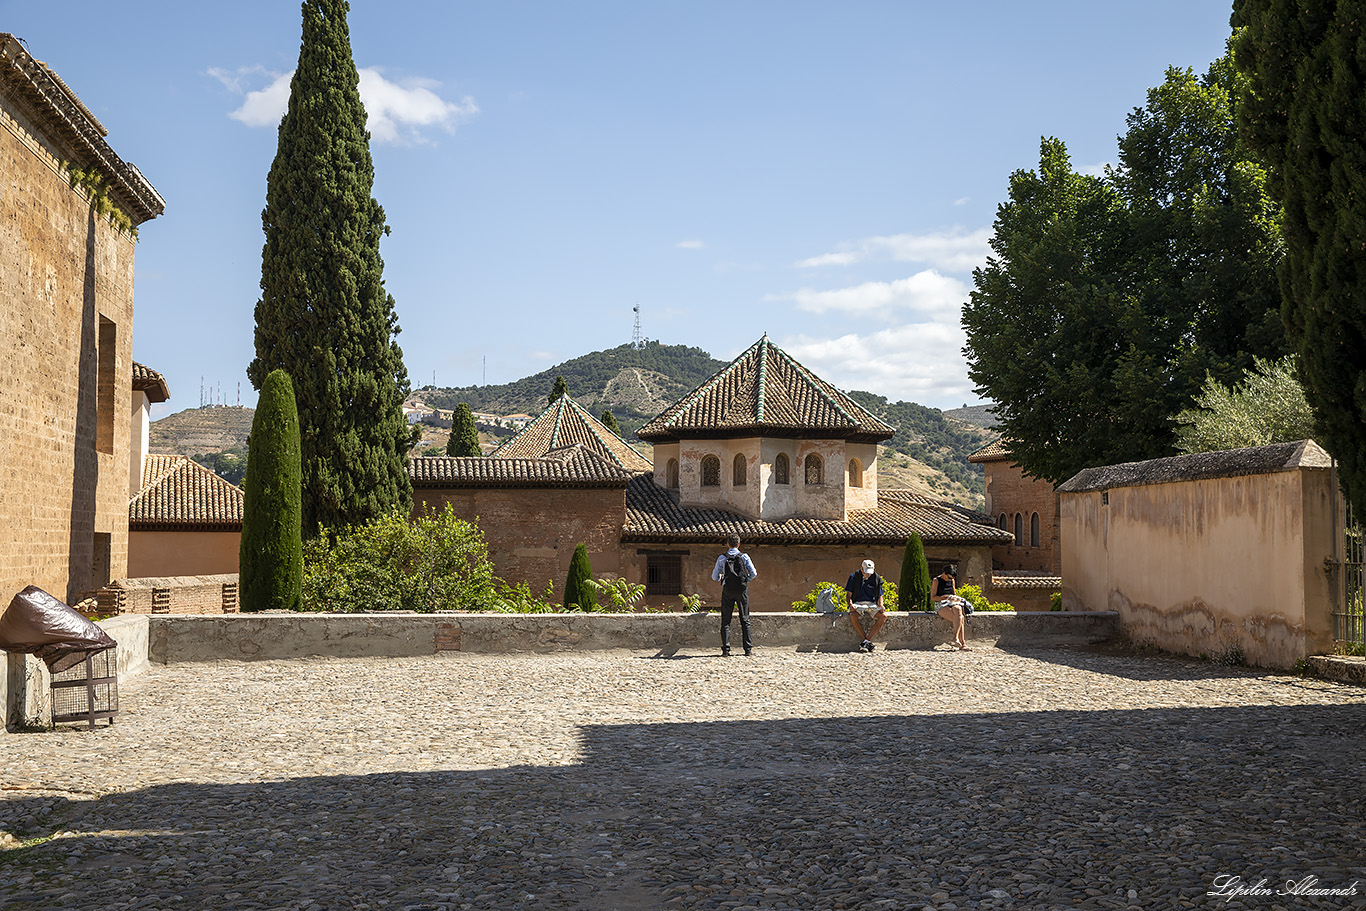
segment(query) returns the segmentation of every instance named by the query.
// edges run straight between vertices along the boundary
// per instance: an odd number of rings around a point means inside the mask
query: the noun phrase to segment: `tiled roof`
[[[129,503],[129,528],[136,531],[161,530],[241,530],[244,494],[242,490],[219,477],[212,471],[183,456],[165,455],[149,455],[144,457],[143,488]]]
[[[994,573],[992,577],[992,588],[998,590],[1058,590],[1061,585],[1061,577],[1056,575],[1023,575]]]
[[[896,430],[811,372],[771,342],[767,335],[703,384],[642,427],[636,436],[651,442],[670,442],[685,438],[709,438],[745,436],[804,436],[872,442],[890,439]]]
[[[969,461],[976,463],[1009,459],[1012,455],[1007,441],[1003,438],[999,438],[967,456]]]
[[[1301,468],[1330,468],[1332,461],[1328,453],[1312,440],[1299,441],[1213,452],[1199,453],[1085,469],[1058,487],[1058,493],[1077,492],[1215,478],[1265,474]]]
[[[926,545],[957,544],[992,544],[1013,540],[1013,536],[990,525],[972,521],[973,514],[907,491],[880,491],[877,509],[850,511],[847,521],[795,517],[776,521],[756,520],[713,508],[680,507],[675,492],[659,487],[648,473],[634,477],[627,489],[626,520],[622,536],[623,543],[669,542],[717,542],[734,533],[747,542],[766,543],[903,545],[913,531],[919,534]]]
[[[489,456],[493,458],[512,458],[535,459],[554,449],[579,444],[629,472],[650,471],[653,467],[651,462],[633,449],[605,425],[567,395],[563,395]]]
[[[163,402],[169,399],[169,389],[163,376],[157,372],[139,363],[134,360],[132,372],[132,390],[145,392],[150,402],[156,403]]]
[[[633,475],[625,469],[588,449],[581,443],[551,451],[540,458],[462,457],[430,457],[409,459],[408,467],[413,486],[426,488],[624,488]]]

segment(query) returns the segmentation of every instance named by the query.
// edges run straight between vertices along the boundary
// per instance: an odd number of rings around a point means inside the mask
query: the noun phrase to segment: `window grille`
[[[720,459],[713,455],[708,455],[703,458],[702,463],[702,478],[701,483],[703,487],[713,487],[720,486]]]
[[[676,595],[682,593],[682,556],[677,554],[658,554],[652,553],[647,555],[646,580],[646,595]]]
[[[786,485],[790,483],[789,478],[789,461],[786,453],[779,453],[775,458],[773,475],[775,484]]]
[[[813,454],[808,454],[805,459],[804,465],[805,473],[805,483],[808,485],[819,485],[823,484],[823,462],[820,456]]]

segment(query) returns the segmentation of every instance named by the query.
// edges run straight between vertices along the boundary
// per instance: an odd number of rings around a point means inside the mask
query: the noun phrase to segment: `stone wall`
[[[1058,526],[1058,496],[1051,483],[1029,476],[1019,466],[1004,460],[985,461],[986,506],[985,511],[998,521],[998,526],[1015,533],[1015,516],[1021,517],[1022,544],[1000,544],[992,548],[993,567],[1001,570],[1031,570],[1058,573],[1061,571],[1061,546]],[[1040,541],[1038,545],[1031,544],[1031,517],[1036,513],[1040,520]],[[999,519],[1004,514],[1006,518],[1006,526],[1000,526]]]
[[[91,210],[84,191],[71,188],[61,164],[63,153],[34,125],[26,109],[0,90],[0,339],[0,372],[5,384],[0,396],[0,603],[32,583],[71,603],[84,593],[126,574],[130,436],[134,242]]]
[[[195,576],[127,578],[118,580],[96,593],[101,613],[136,614],[210,614],[237,613],[239,609],[238,594],[238,574],[233,573]]]

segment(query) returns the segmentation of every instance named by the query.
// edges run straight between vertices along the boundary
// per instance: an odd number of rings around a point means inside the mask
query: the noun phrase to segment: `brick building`
[[[0,371],[4,384],[0,426],[0,591],[3,600],[32,583],[69,602],[126,574],[131,441],[134,227],[162,213],[165,202],[134,166],[122,160],[105,141],[106,130],[53,71],[30,55],[14,36],[0,32],[0,292]],[[96,197],[113,206],[113,218],[99,213]]]
[[[864,558],[874,558],[883,577],[897,579],[904,545],[912,531],[921,534],[930,563],[956,562],[962,581],[990,586],[990,547],[1006,538],[987,517],[907,491],[877,489],[877,443],[893,436],[893,429],[787,355],[765,337],[721,371],[643,427],[637,436],[653,445],[653,464],[566,396],[554,404],[486,459],[412,459],[415,509],[450,502],[464,519],[479,519],[498,573],[509,580],[524,580],[539,591],[549,579],[561,588],[575,545],[585,543],[596,575],[613,575],[646,584],[648,605],[678,607],[678,594],[701,593],[710,604],[719,600],[719,589],[709,576],[726,535],[738,534],[760,571],[750,590],[755,610],[786,610],[822,581],[842,582]]]
[[[986,512],[993,517],[997,527],[1010,533],[1011,540],[992,547],[993,569],[1005,571],[1030,571],[1057,575],[1060,571],[1061,553],[1058,526],[1058,496],[1052,484],[1029,475],[1012,461],[1008,442],[1000,438],[969,455],[969,461],[982,464],[985,472]]]

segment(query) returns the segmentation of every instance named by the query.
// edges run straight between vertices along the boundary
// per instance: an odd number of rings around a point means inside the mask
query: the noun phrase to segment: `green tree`
[[[616,435],[621,436],[622,433],[615,417],[610,409],[603,411],[600,419],[603,424]]]
[[[548,394],[547,405],[552,404],[561,397],[569,394],[567,384],[562,376],[556,376],[552,391]]]
[[[1232,387],[1223,385],[1211,377],[1196,400],[1196,407],[1182,411],[1176,417],[1179,449],[1187,453],[1215,451],[1306,439],[1313,435],[1313,419],[1303,388],[1296,377],[1294,357],[1288,356],[1278,361],[1256,360],[1253,369],[1244,375],[1242,382]]]
[[[1362,66],[1366,19],[1362,3],[1340,0],[1294,3],[1266,0],[1235,0],[1233,14],[1235,59],[1246,80],[1239,115],[1240,135],[1268,164],[1271,192],[1282,205],[1286,254],[1280,275],[1285,325],[1298,358],[1298,373],[1315,420],[1315,438],[1337,458],[1341,482],[1358,510],[1366,515],[1366,149],[1363,145],[1362,97],[1366,97],[1366,71]]]
[[[446,449],[447,456],[482,456],[482,451],[479,444],[478,432],[471,409],[467,403],[461,402],[454,411],[451,430]]]
[[[900,609],[904,611],[921,611],[929,609],[931,597],[931,582],[922,540],[918,533],[912,532],[904,549],[899,586]]]
[[[591,566],[585,545],[581,543],[577,546],[571,559],[564,590],[564,610],[573,610],[592,611],[596,609],[596,600],[593,588],[589,583],[592,578]]]
[[[269,374],[263,386],[253,418],[244,483],[243,525],[239,547],[240,608],[246,612],[300,609],[302,579],[300,437],[298,413],[289,375],[278,369]]]
[[[302,461],[303,525],[306,534],[360,523],[394,509],[407,510],[412,492],[405,461],[410,432],[400,407],[410,385],[396,339],[399,328],[393,300],[384,288],[379,241],[388,231],[382,209],[371,195],[374,173],[346,19],[349,6],[344,0],[305,0],[302,6],[302,41],[287,112],[279,125],[277,153],[267,179],[260,301],[256,304],[255,355],[247,374],[257,389],[277,367],[290,373],[299,405]]]

